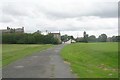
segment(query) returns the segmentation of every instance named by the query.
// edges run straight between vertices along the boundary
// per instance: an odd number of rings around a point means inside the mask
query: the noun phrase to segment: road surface
[[[22,59],[12,63],[3,68],[2,74],[3,78],[75,78],[75,77],[74,73],[73,75],[68,64],[64,63],[63,59],[60,56],[60,50],[64,47],[63,43],[62,45],[58,45],[52,48],[50,48],[41,52],[36,53],[32,55],[26,57]]]

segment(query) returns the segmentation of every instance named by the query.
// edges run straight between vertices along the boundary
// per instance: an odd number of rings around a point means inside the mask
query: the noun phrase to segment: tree
[[[112,36],[111,40],[114,42],[120,42],[120,36]]]
[[[78,38],[76,38],[76,42],[84,42],[84,38],[82,37]]]
[[[88,37],[88,41],[92,42],[96,42],[96,37],[93,35],[92,35]]]
[[[98,41],[101,42],[106,42],[107,40],[107,35],[106,34],[102,34],[98,37]]]
[[[117,43],[118,42],[120,42],[120,36],[116,36]]]
[[[68,35],[63,35],[62,37],[61,35],[61,40],[64,42],[68,41]]]
[[[49,34],[47,35],[43,35],[39,33],[32,33],[34,34],[28,33],[4,33],[2,36],[2,42],[6,44],[18,44],[16,43],[21,44],[58,44],[59,43],[58,39],[55,39],[53,35]]]

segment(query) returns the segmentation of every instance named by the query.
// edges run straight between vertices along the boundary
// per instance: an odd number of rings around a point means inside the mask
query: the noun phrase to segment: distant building
[[[0,30],[1,31],[3,32],[1,33],[24,33],[24,27],[20,28],[16,28],[15,30],[15,28],[11,28],[7,27],[7,29],[4,29]]]
[[[49,33],[51,34],[55,37],[53,38],[57,38],[60,44],[61,42],[61,34],[59,33]]]
[[[69,40],[65,42],[62,42],[68,44],[69,44],[77,42],[76,41],[72,39]]]

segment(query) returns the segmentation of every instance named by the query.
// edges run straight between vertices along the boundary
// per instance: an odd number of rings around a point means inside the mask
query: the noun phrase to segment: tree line
[[[91,35],[89,36],[88,34],[84,33],[83,37],[75,38],[72,36],[65,35],[61,36],[62,41],[65,42],[71,39],[75,40],[77,42],[87,42],[85,43],[92,42],[120,42],[120,36],[115,36],[109,37],[105,34],[103,34],[99,35],[98,39],[95,35]]]
[[[78,39],[78,42],[120,42],[120,36],[115,36],[109,37],[105,34],[102,34],[98,36],[100,37],[96,38],[97,37],[93,35],[89,36],[88,35],[85,37]]]
[[[58,44],[60,43],[58,39],[56,38],[54,38],[53,34],[43,35],[37,32],[33,33],[3,33],[2,36],[2,43],[5,44]],[[61,38],[62,42],[65,42],[71,39],[76,41],[77,42],[87,42],[85,43],[90,42],[120,42],[120,36],[115,36],[109,37],[105,34],[98,35],[100,36],[98,37],[97,39],[95,35],[91,35],[89,36],[85,31],[83,37],[77,38],[72,37],[74,36],[62,35]]]
[[[57,38],[54,38],[52,34],[44,35],[43,35],[39,33],[3,33],[2,36],[2,43],[5,44],[58,44],[59,43]]]

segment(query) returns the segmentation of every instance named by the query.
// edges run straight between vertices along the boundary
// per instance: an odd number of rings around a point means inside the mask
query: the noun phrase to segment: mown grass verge
[[[112,43],[80,43],[70,44],[64,47],[61,52],[61,55],[65,61],[69,62],[71,67],[72,71],[78,75],[78,77],[83,78],[117,78],[118,76],[118,43],[110,42]]]
[[[32,54],[46,49],[51,47],[54,45],[48,44],[44,45],[34,44],[3,44],[2,47],[2,66],[4,66],[13,62],[24,57]]]

